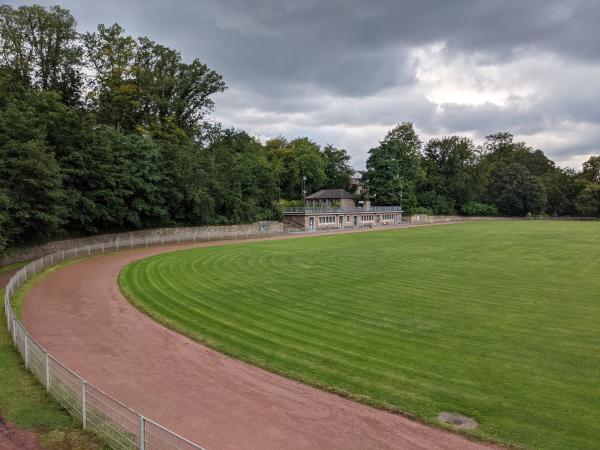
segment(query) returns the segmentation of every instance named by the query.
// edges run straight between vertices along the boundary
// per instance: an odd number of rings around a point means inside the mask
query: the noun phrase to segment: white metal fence
[[[181,234],[148,238],[129,238],[56,252],[33,261],[17,271],[7,284],[4,300],[4,304],[7,326],[14,344],[23,358],[26,368],[30,370],[46,388],[49,393],[70,413],[81,420],[83,428],[97,432],[113,449],[170,450],[204,450],[200,446],[195,444],[136,412],[91,384],[50,355],[28,332],[16,316],[11,305],[11,299],[18,288],[34,275],[56,264],[69,260],[103,254],[109,252],[153,245],[200,242],[213,240],[242,239],[270,235],[262,232],[213,230],[209,232]]]

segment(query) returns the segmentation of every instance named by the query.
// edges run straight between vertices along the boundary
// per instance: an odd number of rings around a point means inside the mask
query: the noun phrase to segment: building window
[[[319,224],[335,224],[336,222],[337,216],[332,216],[320,216],[319,219]]]

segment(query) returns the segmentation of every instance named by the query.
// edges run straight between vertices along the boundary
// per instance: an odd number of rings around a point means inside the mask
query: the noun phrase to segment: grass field
[[[433,424],[441,411],[454,411],[476,418],[481,426],[470,435],[533,448],[598,449],[600,433],[600,223],[548,222],[492,222],[405,229],[210,247],[159,255],[131,264],[120,275],[121,289],[138,307],[166,325],[226,353],[290,377],[372,404],[408,413]]]

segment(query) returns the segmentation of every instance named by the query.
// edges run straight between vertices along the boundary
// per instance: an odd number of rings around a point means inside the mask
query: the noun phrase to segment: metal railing
[[[600,217],[590,217],[582,216],[584,217],[576,216],[552,216],[532,215],[529,220],[543,220],[548,221],[546,220],[561,221],[600,221]]]
[[[264,232],[212,230],[207,232],[201,232],[144,238],[117,239],[113,241],[59,251],[35,260],[23,267],[13,275],[6,286],[4,304],[7,326],[15,346],[23,358],[26,368],[32,372],[52,396],[71,414],[80,420],[83,428],[97,432],[113,449],[170,450],[204,450],[200,446],[182,437],[159,424],[145,417],[91,384],[56,359],[33,338],[16,316],[11,304],[11,299],[17,290],[31,277],[54,265],[69,260],[92,256],[125,249],[155,245],[198,242],[214,240],[240,239],[281,234]]]
[[[355,207],[349,208],[337,207],[339,208],[331,207],[290,207],[282,209],[284,213],[310,213],[314,214],[325,213],[358,213],[381,212],[402,212],[401,206],[371,206],[369,207]]]

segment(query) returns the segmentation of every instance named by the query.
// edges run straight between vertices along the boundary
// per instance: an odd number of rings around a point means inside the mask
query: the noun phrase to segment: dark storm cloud
[[[92,30],[97,24],[118,22],[134,35],[143,35],[180,50],[186,59],[197,57],[222,74],[231,89],[215,99],[217,119],[262,135],[305,133],[324,141],[346,144],[358,161],[364,160],[365,153],[388,127],[401,120],[411,120],[427,135],[470,132],[476,139],[496,130],[508,130],[525,138],[547,139],[549,148],[564,159],[599,151],[591,138],[576,141],[569,151],[569,141],[558,144],[550,138],[568,127],[581,129],[580,136],[592,136],[600,127],[600,71],[600,1],[556,0],[487,0],[419,1],[305,0],[157,1],[126,0],[82,1],[66,0],[60,3],[72,11],[83,30]],[[429,54],[415,59],[415,51],[439,43],[444,43],[434,70],[456,66],[455,79],[470,73],[470,84],[481,91],[520,92],[520,85],[528,85],[530,93],[510,95],[503,101],[439,101],[429,90],[440,87],[447,90],[458,89],[452,77],[428,84],[418,75]],[[467,56],[469,65],[463,68],[458,61]]]

